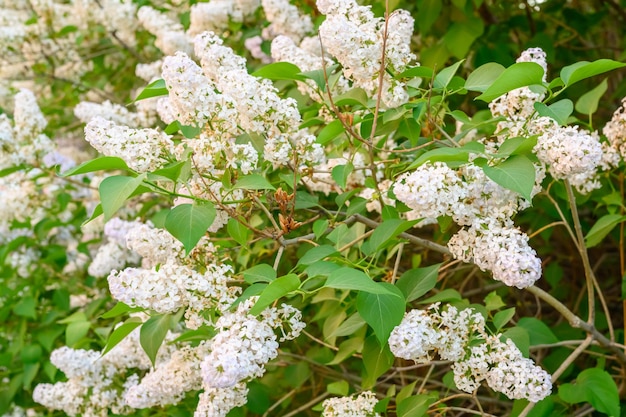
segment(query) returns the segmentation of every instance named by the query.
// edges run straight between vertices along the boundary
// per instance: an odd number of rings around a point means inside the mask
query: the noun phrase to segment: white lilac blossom
[[[173,151],[174,147],[169,135],[155,129],[134,129],[108,121],[100,117],[95,117],[85,126],[85,139],[98,151],[107,156],[116,156],[124,160],[130,168],[140,172],[154,171],[168,162],[167,158]]]
[[[208,78],[204,76],[200,67],[183,52],[178,52],[173,56],[168,56],[163,60],[162,76],[168,88],[168,97],[173,117],[184,125],[198,126],[202,127],[208,123],[215,121],[222,124],[236,117],[236,112],[231,97],[216,92],[216,87]],[[231,122],[225,130],[234,129],[235,125]]]
[[[470,309],[459,310],[452,306],[448,306],[446,310],[440,311],[438,304],[433,304],[426,310],[415,309],[406,313],[401,323],[391,333],[389,340],[390,349],[395,356],[420,363],[427,363],[432,360],[433,354],[437,353],[442,359],[456,361],[464,357],[467,346],[473,333],[479,333],[484,332],[485,322],[483,316]]]
[[[151,7],[147,6],[143,6],[138,10],[137,17],[140,24],[148,31],[156,36],[155,46],[161,50],[166,55],[173,55],[175,52],[180,51],[188,54],[192,53],[193,48],[188,37],[185,33],[182,24]]]
[[[381,415],[375,412],[374,408],[378,401],[374,393],[370,391],[364,391],[353,397],[338,397],[325,400],[322,404],[323,408],[322,417],[378,417]]]
[[[618,150],[623,160],[626,159],[626,97],[622,101],[622,106],[614,112],[612,118],[604,127],[602,132],[608,140],[612,148]]]
[[[236,122],[238,127],[248,132],[254,132],[265,136],[264,158],[276,165],[283,165],[296,160],[300,163],[316,164],[323,159],[323,151],[320,145],[316,143],[315,137],[306,131],[298,128],[301,122],[301,117],[297,107],[297,103],[293,98],[282,99],[270,80],[257,78],[248,74],[245,64],[245,59],[235,54],[232,49],[223,45],[223,41],[212,33],[206,32],[195,37],[195,54],[199,57],[204,75],[215,83],[218,90],[232,99],[237,113]]]
[[[389,340],[389,347],[394,356],[420,363],[428,363],[436,352],[441,359],[453,361],[452,368],[457,389],[470,393],[474,392],[484,380],[490,388],[506,395],[512,399],[525,399],[532,402],[538,402],[550,394],[552,386],[550,376],[547,372],[535,365],[531,359],[524,358],[515,344],[509,338],[504,342],[500,341],[500,335],[491,336],[486,333],[484,317],[470,308],[459,311],[452,305],[442,311],[437,303],[424,310],[413,310],[406,313],[401,323],[392,330]]]
[[[104,227],[104,236],[109,240],[98,248],[88,269],[89,274],[95,277],[102,277],[106,276],[113,270],[119,270],[128,265],[138,265],[141,259],[140,255],[134,251],[127,248],[126,243],[126,237],[130,230],[142,224],[141,222],[133,221],[125,221],[116,217],[108,221]]]
[[[272,62],[272,57],[266,54],[262,49],[263,38],[257,35],[257,36],[250,37],[245,40],[244,43],[245,48],[249,51],[251,56],[259,61],[264,64],[268,64]]]
[[[454,257],[465,262],[473,262],[483,271],[488,270],[492,272],[493,278],[502,282],[509,286],[514,286],[521,289],[533,285],[541,276],[541,261],[537,256],[535,250],[528,245],[528,236],[517,228],[502,225],[495,222],[489,223],[479,223],[460,230],[449,239],[448,246]]]
[[[52,384],[38,384],[33,391],[33,400],[51,409],[61,410],[70,416],[107,416],[110,410],[113,414],[127,414],[132,411],[125,398],[130,388],[138,384],[139,380],[136,370],[147,370],[151,365],[150,361],[139,343],[139,328],[137,328],[103,357],[99,351],[76,349],[65,347],[54,350],[51,354],[51,362],[66,375],[69,381]],[[172,356],[173,348],[170,343],[177,335],[169,332],[156,358],[157,366]],[[124,378],[125,382],[119,382]]]
[[[292,39],[286,36],[281,35],[274,38],[271,45],[271,56],[275,61],[288,62],[294,64],[303,72],[318,70],[324,67],[329,68],[335,63],[329,56],[321,57],[321,47],[317,37],[313,38],[307,38],[306,43],[312,44],[316,42],[315,53],[302,47],[305,41],[298,47]],[[302,93],[307,95],[317,101],[322,102],[327,96],[322,94],[313,80],[306,80],[305,82],[297,81],[298,88]],[[330,86],[333,94],[339,95],[344,93],[350,89],[349,82],[343,75],[340,75],[335,84]],[[312,41],[307,40],[312,39]]]
[[[205,31],[212,31],[220,34],[228,29],[229,22],[242,22],[254,14],[261,4],[260,0],[212,0],[209,2],[203,2],[192,5],[190,13],[190,26],[187,35],[194,36]]]
[[[555,179],[566,179],[576,174],[595,173],[596,169],[602,160],[602,147],[597,136],[580,129],[576,126],[569,126],[563,127],[555,126],[538,136],[537,143],[533,150],[539,159],[548,166],[548,170]]]
[[[287,36],[295,42],[299,42],[307,35],[311,34],[314,30],[314,26],[310,16],[305,14],[300,13],[296,6],[290,4],[289,0],[260,0],[267,19],[271,23],[263,29],[263,38],[268,39],[272,39],[279,35]]]
[[[152,269],[136,268],[127,268],[121,271],[112,271],[108,278],[109,288],[114,298],[131,306],[154,310],[159,313],[173,313],[184,307],[187,308],[186,322],[188,327],[195,329],[208,320],[203,319],[202,312],[216,308],[220,310],[234,301],[238,287],[229,288],[227,284],[232,267],[225,265],[207,265],[205,273],[200,273],[190,267],[172,262],[168,262]]]
[[[471,347],[466,358],[453,364],[453,369],[455,384],[460,390],[472,393],[484,380],[492,390],[505,394],[509,399],[524,399],[535,403],[550,395],[552,387],[551,378],[547,372],[538,366],[530,359],[524,357],[519,349],[509,338],[503,343],[497,334],[496,336],[484,336],[484,343]]]
[[[232,387],[226,388],[210,388],[206,389],[200,394],[198,404],[193,417],[225,417],[233,408],[245,405],[247,403],[248,389],[246,383],[240,383]]]
[[[22,164],[34,165],[46,155],[55,151],[54,143],[42,132],[48,123],[40,109],[32,92],[26,89],[21,89],[14,97],[14,112],[12,121],[4,114],[0,114],[0,170],[6,168]]]
[[[457,172],[448,167],[444,162],[426,162],[414,171],[400,176],[396,181],[393,187],[393,192],[398,200],[402,202],[415,211],[415,218],[434,218],[454,212],[460,201],[465,199],[467,192]]]
[[[317,6],[321,13],[326,14],[326,19],[318,29],[323,46],[341,63],[345,77],[353,81],[354,85],[362,88],[372,95],[378,88],[378,79],[381,66],[385,28],[384,19],[374,17],[370,7],[358,5],[355,0],[342,0],[338,1],[318,0]],[[386,69],[394,73],[401,73],[415,57],[410,51],[410,41],[413,31],[413,19],[407,11],[395,11],[389,19],[386,48],[390,52],[385,61]],[[382,102],[389,107],[398,107],[409,99],[404,84],[393,78],[386,72],[383,76]]]
[[[119,125],[124,125],[135,128],[140,126],[138,115],[129,111],[126,107],[106,101],[101,103],[97,103],[86,101],[80,102],[74,109],[74,114],[82,123],[88,123],[92,118],[97,116],[115,123]]]
[[[278,343],[275,329],[281,329],[281,336],[280,341],[293,339],[297,337],[304,327],[301,314],[297,309],[284,304],[279,308],[268,308],[258,316],[250,315],[249,311],[256,301],[256,297],[239,303],[235,312],[226,312],[214,325],[220,331],[211,341],[211,351],[201,363],[201,372],[205,388],[232,388],[241,382],[245,382],[263,375],[265,371],[265,364],[276,357],[278,353]]]
[[[138,409],[176,404],[184,398],[187,392],[201,390],[202,382],[200,371],[200,361],[208,354],[210,342],[201,342],[197,347],[185,346],[173,352],[169,359],[161,363],[142,378],[138,384],[130,388],[126,393],[124,399],[130,407]]]

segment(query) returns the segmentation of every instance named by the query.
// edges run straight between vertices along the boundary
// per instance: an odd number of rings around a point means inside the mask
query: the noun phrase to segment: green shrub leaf
[[[489,102],[515,89],[532,85],[542,85],[542,79],[544,72],[543,68],[539,64],[532,62],[520,62],[512,65],[504,70],[498,77],[477,99]]]
[[[267,307],[275,301],[295,290],[300,286],[300,280],[296,274],[288,274],[271,281],[261,293],[256,303],[250,311],[250,314],[256,315],[262,312]]]
[[[148,356],[153,366],[154,366],[158,352],[165,338],[170,327],[171,316],[167,313],[162,315],[156,315],[147,320],[141,327],[140,332],[140,344]]]
[[[533,163],[527,157],[520,155],[515,155],[498,165],[492,167],[485,164],[482,168],[484,172],[489,178],[503,187],[516,192],[529,201],[532,199],[531,195],[535,182],[535,177],[536,173]]]
[[[380,283],[381,286],[385,286],[392,294],[373,294],[361,291],[357,297],[357,310],[361,316],[369,325],[373,330],[380,344],[385,345],[393,328],[400,324],[404,315],[406,302],[400,289],[389,283]]]
[[[212,203],[208,202],[204,202],[201,204],[181,204],[171,209],[165,220],[165,228],[176,238],[182,243],[187,254],[191,251],[206,232],[213,222],[216,216],[216,211]]]

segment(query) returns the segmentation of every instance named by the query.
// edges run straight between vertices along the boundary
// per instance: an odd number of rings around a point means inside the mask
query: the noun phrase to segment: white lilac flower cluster
[[[139,329],[136,329],[108,353],[102,357],[98,351],[62,347],[52,352],[51,357],[52,364],[63,372],[69,380],[52,384],[39,384],[35,387],[32,400],[51,409],[61,410],[70,416],[82,415],[87,416],[107,416],[109,410],[116,414],[127,414],[132,411],[124,398],[130,388],[138,383],[138,376],[133,370],[148,370],[151,362],[139,344]],[[163,361],[172,354],[172,348],[166,344],[160,349],[157,362]],[[171,342],[174,335],[170,334],[166,339]],[[120,377],[126,379],[124,383],[119,382]]]
[[[294,64],[303,72],[313,71],[331,67],[335,63],[326,53],[322,58],[322,49],[317,37],[305,38],[298,46],[291,37],[281,35],[274,38],[271,45],[271,56],[275,61],[282,62],[288,62]],[[325,94],[322,94],[313,80],[303,81],[297,81],[298,89],[304,94],[321,103],[326,98]],[[349,81],[342,74],[333,84],[329,86],[332,94],[336,96],[344,93],[350,89]]]
[[[389,73],[400,74],[415,57],[410,50],[410,42],[413,32],[414,21],[408,11],[397,10],[389,16],[389,22],[386,26],[384,19],[375,17],[370,7],[360,5],[354,0],[317,0],[317,7],[322,14],[326,15],[326,19],[319,28],[320,38],[325,49],[336,58],[343,68],[344,76],[352,81],[354,86],[362,88],[373,95],[378,89],[381,61],[383,57],[383,42],[386,34],[385,69],[381,94],[383,103],[389,107],[396,107],[408,101],[408,94],[403,83],[392,78]]]
[[[484,380],[492,390],[505,394],[511,399],[525,399],[532,402],[537,402],[550,395],[552,386],[550,375],[531,360],[523,357],[520,351],[510,339],[502,342],[499,335],[489,336],[485,329],[485,321],[482,315],[469,308],[461,310],[449,305],[443,312],[437,303],[424,310],[412,310],[406,313],[404,319],[392,332],[389,339],[389,345],[392,352],[396,357],[421,363],[429,363],[436,354],[442,359],[454,362],[452,366],[455,383],[458,389],[470,393],[474,392]]]
[[[295,42],[299,42],[306,36],[314,32],[314,26],[310,16],[300,13],[296,6],[290,4],[289,0],[260,0],[266,17],[271,24],[264,28],[262,33],[262,37],[269,40],[274,39],[277,35],[287,36]]]
[[[126,242],[126,237],[130,230],[142,224],[141,222],[135,221],[125,221],[116,217],[108,221],[104,227],[104,235],[107,239],[107,242],[99,247],[93,256],[93,259],[88,268],[88,273],[95,277],[102,277],[106,276],[113,270],[118,270],[123,268],[128,265],[138,265],[141,259],[140,255],[128,248]]]
[[[393,185],[393,192],[398,200],[406,204],[412,210],[406,214],[409,219],[435,219],[441,216],[449,216],[459,225],[464,227],[449,240],[448,246],[454,256],[466,262],[473,261],[480,269],[491,271],[494,279],[499,280],[510,286],[521,288],[528,287],[541,277],[541,262],[536,253],[528,244],[528,236],[513,226],[511,217],[520,210],[528,206],[528,202],[516,193],[501,186],[487,177],[481,168],[469,163],[455,170],[440,162],[426,162],[414,171],[400,176]],[[539,191],[538,185],[532,194]]]
[[[0,4],[0,80],[11,80],[8,85],[33,77],[33,69],[42,64],[51,66],[50,70],[56,78],[75,81],[92,68],[92,60],[84,59],[85,51],[89,51],[105,36],[113,32],[117,40],[128,47],[136,45],[135,34],[137,24],[135,4],[124,0],[75,0],[70,2],[60,1],[33,1],[28,3],[28,7],[23,7],[25,3],[17,1]],[[76,31],[69,31],[60,36],[63,28],[76,27]],[[101,31],[92,30],[95,25],[103,27]],[[38,19],[31,19],[34,14]]]
[[[34,165],[46,155],[56,150],[54,144],[43,131],[47,124],[47,121],[41,112],[34,95],[30,90],[22,89],[14,96],[14,110],[12,123],[6,114],[0,114],[0,170],[21,164]]]
[[[537,170],[546,168],[554,179],[567,179],[579,192],[586,194],[599,187],[598,170],[607,170],[619,164],[615,146],[609,137],[610,146],[601,143],[597,132],[589,132],[576,126],[560,126],[551,118],[539,116],[533,106],[544,99],[545,92],[536,92],[527,86],[511,91],[491,102],[489,106],[493,115],[504,117],[504,121],[499,122],[496,136],[496,143],[488,141],[485,143],[490,151],[495,151],[507,138],[537,136],[537,143],[533,150],[544,167],[535,164]],[[546,54],[539,48],[530,48],[522,53],[516,62],[534,62],[541,66],[544,71],[543,81],[545,82],[547,69]],[[610,121],[607,125],[610,134],[612,126]]]
[[[378,401],[374,393],[370,391],[363,391],[356,396],[350,397],[339,397],[327,399],[323,403],[323,409],[322,416],[327,417],[378,417],[381,415],[375,412],[374,408]]]
[[[117,300],[134,307],[140,307],[153,310],[159,313],[172,313],[184,308],[187,327],[195,329],[204,324],[211,324],[211,319],[202,313],[216,308],[221,309],[233,302],[237,291],[239,287],[228,287],[228,282],[232,268],[227,265],[209,264],[203,274],[190,267],[170,261],[150,269],[140,268],[129,268],[119,271],[113,270],[107,278],[111,295]]]
[[[229,23],[242,22],[253,15],[261,4],[261,0],[213,0],[209,2],[203,2],[194,4],[191,8],[190,15],[190,25],[187,33],[192,37],[206,31],[210,31],[221,34],[228,30]]]
[[[118,125],[125,125],[132,128],[137,128],[143,126],[148,125],[152,118],[143,104],[147,103],[150,100],[144,100],[137,102],[137,112],[131,112],[126,107],[113,103],[106,99],[104,102],[100,103],[88,101],[81,101],[74,109],[74,114],[82,123],[89,123],[95,117],[100,117]]]
[[[104,155],[118,157],[124,160],[130,168],[138,172],[144,172],[153,171],[163,166],[174,151],[174,146],[170,136],[156,129],[135,129],[106,120],[101,117],[96,116],[85,126],[85,139],[97,150]]]
[[[137,17],[138,21],[145,29],[156,37],[155,46],[161,50],[165,55],[172,55],[178,51],[182,51],[186,53],[191,53],[193,49],[191,43],[191,38],[185,33],[184,28],[180,22],[169,16],[149,6],[142,6],[137,13]]]
[[[291,306],[284,304],[279,308],[267,308],[258,317],[248,314],[256,300],[256,296],[239,304],[235,312],[226,312],[216,321],[215,328],[220,332],[211,340],[211,353],[201,362],[201,370],[204,387],[208,389],[232,388],[241,382],[245,382],[263,375],[265,371],[264,365],[276,357],[278,353],[278,341],[291,340],[297,337],[304,328],[304,324],[301,320],[301,312]],[[278,340],[274,330],[281,330],[282,337]]]

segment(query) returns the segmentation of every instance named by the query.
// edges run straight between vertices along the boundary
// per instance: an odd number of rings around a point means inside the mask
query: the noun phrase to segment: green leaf
[[[182,243],[188,255],[198,242],[205,234],[215,219],[216,211],[212,203],[208,202],[200,204],[181,204],[171,209],[165,220],[165,228],[176,238]]]
[[[154,176],[171,180],[175,181],[181,178],[185,179],[189,177],[190,173],[190,161],[181,161],[170,164],[165,167],[155,171],[148,176],[151,178]]]
[[[365,375],[362,381],[362,389],[370,389],[375,385],[377,378],[386,372],[391,366],[395,358],[386,344],[382,346],[379,344],[375,335],[370,335],[365,341],[363,348],[362,354],[365,371]]]
[[[437,302],[444,302],[461,300],[462,298],[460,294],[457,290],[451,288],[447,288],[432,296],[426,299],[419,301],[419,304],[431,304]]]
[[[461,59],[467,55],[472,44],[484,31],[484,22],[479,18],[475,17],[471,14],[468,14],[463,21],[454,22],[447,30],[443,38],[443,43],[448,51],[456,58]]]
[[[438,274],[441,263],[425,267],[412,269],[405,272],[396,283],[396,285],[403,293],[407,301],[410,302],[419,298],[435,287],[437,282]]]
[[[534,102],[534,107],[537,112],[540,116],[549,117],[556,121],[560,126],[567,124],[568,117],[572,114],[573,110],[573,104],[571,100],[567,99],[563,99],[557,102],[556,102],[549,106],[547,106],[543,103],[539,102]]]
[[[585,237],[585,246],[588,248],[595,246],[601,242],[613,229],[617,225],[625,220],[626,220],[626,216],[624,216],[617,214],[608,214],[603,216],[594,224]]]
[[[414,162],[410,164],[407,170],[411,170],[420,166],[427,161],[434,162],[438,161],[447,162],[467,162],[469,157],[470,150],[465,148],[453,147],[446,147],[442,148],[437,148],[426,152],[419,156]]]
[[[581,80],[588,78],[616,69],[626,66],[626,64],[608,59],[600,59],[593,62],[581,61],[563,68],[560,73],[560,77],[565,84],[565,88],[566,88]]]
[[[344,165],[338,165],[334,167],[331,172],[331,176],[336,183],[341,189],[345,189],[349,175],[351,174],[354,169],[354,167],[352,163],[349,162]]]
[[[520,62],[512,65],[504,70],[498,77],[481,95],[475,98],[486,102],[490,102],[500,96],[518,88],[533,85],[542,85],[542,79],[544,72],[543,68],[539,64],[532,62]]]
[[[43,348],[37,343],[25,346],[19,353],[20,358],[23,363],[35,363],[39,362],[41,358],[43,353]]]
[[[98,203],[94,209],[94,210],[90,217],[81,224],[81,227],[84,226],[101,215],[103,214],[102,204]]]
[[[273,303],[273,302],[295,290],[300,286],[300,280],[296,274],[289,274],[278,278],[269,283],[260,295],[255,305],[250,309],[250,314],[255,315],[259,314],[267,307]]]
[[[358,104],[367,108],[368,98],[367,94],[364,89],[360,88],[353,88],[346,92],[336,97],[335,96],[333,100],[336,106],[353,105]]]
[[[433,76],[433,69],[425,66],[418,65],[418,66],[408,68],[399,75],[398,78],[424,78],[431,79]]]
[[[492,291],[484,298],[485,308],[489,311],[491,311],[499,309],[505,306],[505,304],[500,296],[494,291]]]
[[[559,341],[550,328],[542,321],[533,317],[522,317],[517,323],[517,327],[525,328],[529,335],[529,342],[531,346],[556,343]]]
[[[505,339],[507,338],[511,339],[518,348],[522,353],[524,357],[528,357],[529,354],[530,340],[528,332],[524,328],[517,326],[505,330],[502,334]]]
[[[328,245],[321,245],[308,250],[299,260],[297,265],[310,265],[323,259],[330,256],[338,253],[337,249],[332,246]]]
[[[349,385],[347,381],[336,381],[328,384],[327,387],[327,392],[333,394],[341,396],[347,396],[349,392]]]
[[[383,294],[393,295],[397,294],[379,283],[374,281],[365,273],[356,269],[346,267],[342,267],[331,272],[324,286],[337,289],[342,289],[367,292],[373,294]]]
[[[19,301],[13,308],[13,311],[16,315],[29,318],[36,319],[36,301],[34,297],[30,296],[26,296]]]
[[[105,319],[113,318],[130,312],[143,311],[143,308],[137,308],[131,307],[126,304],[122,302],[118,302],[112,309],[105,313],[100,316],[100,318]]]
[[[325,219],[319,219],[314,222],[312,228],[313,232],[315,235],[316,239],[320,239],[326,231],[327,230],[329,225],[329,221]]]
[[[327,124],[317,135],[316,142],[321,145],[326,145],[337,137],[345,131],[345,129],[341,121],[337,119]]]
[[[507,157],[511,155],[522,154],[530,154],[537,142],[536,136],[529,137],[515,137],[506,139],[498,149],[496,155],[499,157]]]
[[[331,333],[328,337],[329,339],[344,336],[349,336],[353,334],[362,327],[367,324],[363,317],[358,313],[354,313],[349,317]]]
[[[417,25],[421,34],[425,35],[429,32],[431,27],[436,21],[441,13],[443,4],[442,0],[418,0],[417,5]]]
[[[385,345],[393,328],[400,324],[404,315],[406,302],[400,289],[389,283],[380,283],[380,285],[387,287],[392,294],[372,294],[365,292],[360,292],[357,297],[357,311],[373,330],[381,346]]]
[[[142,325],[140,331],[140,344],[148,356],[153,366],[154,366],[158,352],[165,338],[170,327],[170,322],[171,316],[167,314],[153,316]]]
[[[501,311],[495,314],[492,321],[494,325],[496,332],[498,331],[506,324],[512,319],[515,314],[515,308],[513,307],[508,309]]]
[[[77,321],[68,324],[65,334],[66,334],[65,344],[70,347],[74,346],[77,343],[86,336],[92,324],[88,321]]]
[[[141,93],[135,98],[135,101],[138,101],[149,98],[168,95],[168,92],[165,81],[162,79],[158,79],[151,83],[143,89]]]
[[[434,88],[446,88],[456,73],[459,67],[465,60],[460,60],[454,64],[441,70],[436,76],[434,82]]]
[[[258,174],[249,174],[238,179],[234,186],[235,189],[257,190],[261,190],[265,189],[270,190],[275,190],[275,187],[270,184],[268,180],[264,177]]]
[[[103,170],[130,170],[125,162],[125,161],[118,157],[104,156],[82,163],[82,164],[58,175],[65,177]]]
[[[242,246],[246,247],[251,236],[252,232],[250,229],[240,222],[233,218],[229,218],[227,225],[227,231],[231,238],[232,238],[238,243]]]
[[[482,92],[486,91],[488,87],[492,85],[497,78],[505,71],[505,67],[497,63],[486,63],[475,69],[467,78],[464,88],[468,90]]]
[[[105,217],[105,221],[111,219],[118,209],[122,207],[126,201],[138,188],[146,177],[145,173],[136,177],[131,177],[118,175],[105,178],[100,184],[99,187],[100,200],[102,205],[102,209]]]
[[[427,411],[429,407],[435,400],[431,395],[423,394],[419,395],[414,395],[400,401],[397,405],[397,417],[422,417],[427,415]]]
[[[520,155],[515,155],[498,165],[492,167],[485,164],[482,168],[485,174],[492,180],[503,187],[516,192],[529,201],[532,199],[531,195],[535,182],[535,169],[533,164],[527,157]]]
[[[129,334],[136,328],[142,324],[142,320],[138,317],[131,317],[122,324],[115,329],[113,331],[110,335],[107,340],[106,346],[102,352],[102,357],[118,344]]]
[[[598,411],[613,417],[619,417],[621,412],[620,407],[620,399],[617,387],[613,379],[610,374],[603,370],[598,368],[584,369],[577,377],[575,384],[569,383],[560,385],[558,392],[559,397],[567,403],[572,404],[583,402],[588,402]]]
[[[608,86],[607,79],[604,79],[600,84],[591,90],[582,95],[577,101],[575,105],[575,108],[577,112],[591,116],[598,109],[598,105],[601,98],[607,90]]]
[[[369,240],[371,252],[377,251],[384,247],[390,241],[416,224],[419,220],[410,221],[399,219],[390,219],[384,221],[377,226]]]
[[[276,279],[276,272],[270,265],[266,264],[258,264],[242,272],[245,281],[251,284],[259,282],[264,282],[269,283]]]
[[[257,77],[261,77],[273,80],[292,80],[303,81],[307,79],[301,74],[301,70],[294,64],[286,62],[275,62],[262,67],[250,75]]]

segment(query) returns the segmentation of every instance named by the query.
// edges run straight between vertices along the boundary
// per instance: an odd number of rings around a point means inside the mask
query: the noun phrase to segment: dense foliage
[[[0,378],[0,414],[5,416],[76,415],[274,416],[573,415],[621,415],[626,383],[626,285],[624,174],[626,154],[625,10],[619,1],[492,2],[479,0],[357,1],[215,0],[204,2],[173,0],[0,0]]]

